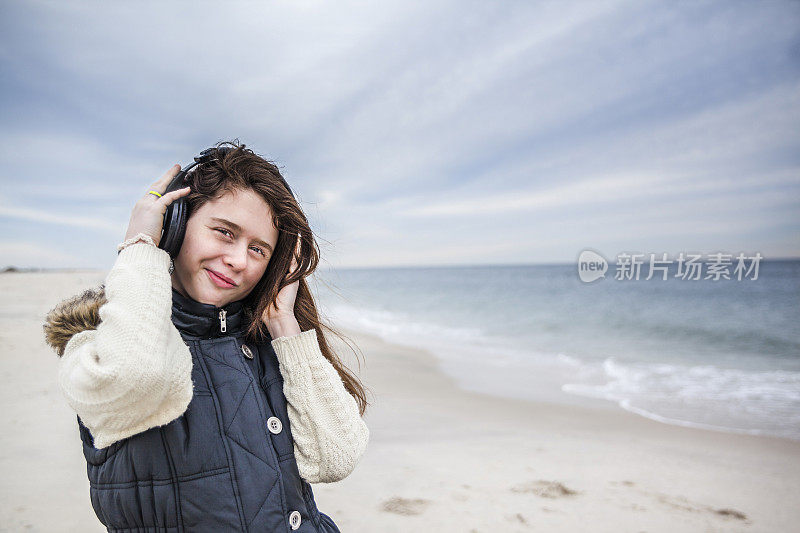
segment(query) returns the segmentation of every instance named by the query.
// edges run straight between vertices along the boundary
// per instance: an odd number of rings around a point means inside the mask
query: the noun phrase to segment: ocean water
[[[315,285],[322,313],[338,325],[374,334],[388,341],[426,349],[436,356],[442,369],[465,388],[491,394],[548,402],[583,403],[624,409],[666,423],[800,439],[800,261],[763,261],[757,279],[691,281],[678,278],[642,280],[615,280],[612,272],[591,284],[579,281],[576,264],[554,265],[356,269],[338,269],[317,273]]]

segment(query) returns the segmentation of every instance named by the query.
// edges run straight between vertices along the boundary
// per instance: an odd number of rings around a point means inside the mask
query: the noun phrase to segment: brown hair
[[[337,371],[346,389],[356,399],[361,416],[365,413],[368,403],[363,385],[331,349],[324,334],[325,330],[339,337],[352,349],[352,344],[342,335],[321,320],[312,294],[305,279],[316,270],[320,259],[319,249],[308,221],[299,204],[286,184],[277,166],[236,141],[217,143],[216,148],[229,148],[217,153],[217,159],[199,166],[186,177],[192,191],[186,196],[190,215],[207,202],[236,189],[252,190],[264,199],[272,211],[272,221],[278,232],[278,239],[264,275],[245,299],[244,305],[249,322],[247,335],[259,342],[268,339],[266,325],[260,318],[282,288],[299,279],[299,286],[294,308],[294,313],[302,331],[315,329],[321,352]],[[288,275],[298,233],[302,237],[296,272]]]

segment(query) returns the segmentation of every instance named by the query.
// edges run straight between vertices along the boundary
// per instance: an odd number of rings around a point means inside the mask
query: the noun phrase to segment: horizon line
[[[345,270],[392,269],[467,268],[484,268],[488,267],[501,268],[531,266],[569,266],[577,264],[577,258],[573,261],[560,261],[556,262],[552,261],[507,263],[461,263],[427,264],[376,265],[353,265],[331,266],[320,266],[316,271]],[[61,272],[103,272],[110,269],[86,267],[20,267],[13,265],[8,265],[0,269],[0,273]],[[800,256],[791,256],[767,258],[762,256],[761,262],[777,262],[800,261]],[[616,265],[616,262],[609,261],[608,265]],[[649,261],[643,261],[643,265],[649,264]],[[705,259],[700,262],[707,263]]]

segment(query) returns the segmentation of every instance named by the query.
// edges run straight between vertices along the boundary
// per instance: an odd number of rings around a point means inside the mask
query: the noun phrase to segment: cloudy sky
[[[588,246],[611,257],[620,252],[761,252],[766,258],[800,256],[800,2],[461,2],[404,0],[395,2],[153,2],[3,2],[0,8],[1,94],[0,141],[0,265],[110,268],[134,203],[172,163],[187,164],[198,151],[221,140],[236,138],[278,164],[310,216],[328,266],[430,265],[571,262]]]

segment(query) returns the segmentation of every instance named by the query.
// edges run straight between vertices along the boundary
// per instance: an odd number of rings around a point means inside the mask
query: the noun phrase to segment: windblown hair
[[[322,354],[336,369],[345,387],[357,402],[362,417],[368,404],[364,388],[359,380],[342,362],[329,345],[323,332],[328,331],[343,340],[347,338],[321,320],[312,294],[305,279],[316,270],[320,259],[320,252],[309,223],[298,202],[286,185],[277,166],[235,141],[217,143],[216,148],[227,147],[227,152],[217,151],[217,159],[199,166],[186,177],[192,191],[186,196],[190,215],[206,203],[234,190],[252,190],[263,198],[272,212],[272,221],[279,234],[277,242],[265,273],[244,301],[248,323],[247,335],[259,342],[268,339],[267,327],[261,318],[268,307],[275,301],[280,290],[299,279],[299,286],[294,308],[294,313],[302,330],[315,329]],[[295,250],[298,234],[302,237],[296,270],[287,276]]]

